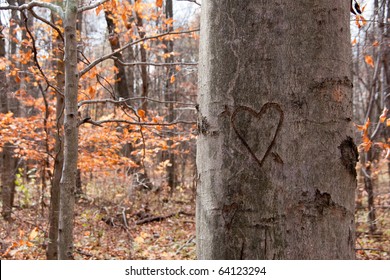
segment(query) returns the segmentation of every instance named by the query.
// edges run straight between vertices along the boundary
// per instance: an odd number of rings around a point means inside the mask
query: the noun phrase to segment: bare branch
[[[89,10],[93,9],[99,6],[104,3],[110,1],[108,0],[101,0],[99,1],[98,1],[87,6],[83,6],[78,8],[78,13],[79,13]]]
[[[48,9],[57,14],[62,18],[64,13],[61,7],[52,3],[35,1],[31,1],[31,2],[18,6],[11,6],[13,5],[5,6],[0,6],[0,10],[18,10],[16,11],[30,10],[34,7],[39,7]]]
[[[114,57],[111,58],[116,61],[120,64],[124,66],[134,66],[143,65],[161,67],[159,66],[163,67],[180,66],[196,66],[199,64],[195,62],[194,63],[188,62],[182,62],[164,63],[145,62],[141,62],[127,63],[122,61]]]
[[[170,35],[175,35],[182,34],[191,33],[199,31],[199,29],[193,29],[195,30],[178,31],[168,32],[151,36],[141,38],[141,39],[125,44],[124,46],[109,54],[103,56],[97,59],[92,62],[87,67],[80,71],[80,78],[90,70],[100,63],[110,58],[114,55],[121,52],[129,47],[148,40],[155,39]]]
[[[191,2],[199,6],[200,6],[202,5],[195,0],[176,0],[179,1],[183,2],[184,1]]]
[[[83,123],[90,123],[94,125],[101,126],[105,123],[125,123],[130,125],[149,126],[171,126],[181,124],[193,125],[197,123],[196,122],[186,121],[176,121],[168,123],[145,122],[134,122],[122,119],[111,119],[98,121],[94,121],[89,119],[90,120],[87,120]]]
[[[147,100],[153,102],[165,104],[168,104],[173,103],[178,105],[193,106],[197,105],[193,103],[184,103],[173,101],[163,101],[151,98],[145,97],[132,97],[134,98],[129,98],[117,100],[109,99],[101,99],[87,100],[81,101],[77,104],[79,108],[85,105],[101,103],[105,103],[122,104],[127,104],[129,100],[130,101],[137,100]]]
[[[194,106],[195,108],[196,104],[194,103],[186,103],[174,101],[162,101],[160,100],[147,97],[135,97],[131,98],[125,99],[129,101],[136,100],[147,100],[153,102],[164,104],[175,103],[173,104],[188,106]]]
[[[90,104],[107,103],[120,104],[124,104],[129,100],[127,99],[114,100],[112,99],[101,99],[97,100],[88,100],[80,101],[78,104],[79,109],[81,106]]]

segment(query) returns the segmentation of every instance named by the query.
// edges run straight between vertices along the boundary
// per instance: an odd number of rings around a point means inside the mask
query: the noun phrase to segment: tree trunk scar
[[[200,134],[204,135],[208,134],[209,126],[209,125],[208,121],[206,117],[202,115],[199,109],[199,107],[197,104],[196,108],[198,113],[197,128],[197,132],[198,136]]]
[[[331,196],[329,193],[325,192],[322,193],[320,190],[316,189],[314,202],[314,206],[317,210],[320,215],[323,215],[325,209],[329,209],[332,208],[339,211],[344,215],[346,215],[348,211],[344,206],[338,204],[333,201]]]
[[[234,111],[231,117],[231,124],[236,134],[253,158],[259,165],[261,167],[269,154],[275,142],[275,140],[279,132],[284,120],[284,113],[280,105],[277,103],[268,102],[263,105],[259,112],[257,112],[251,108],[246,106],[238,106]],[[267,111],[271,109],[276,110],[279,114],[279,118],[275,132],[262,158],[258,158],[253,150],[250,146],[247,141],[244,137],[239,131],[235,121],[238,115],[245,112],[249,113],[252,117],[260,121]],[[278,159],[282,160],[280,157]]]
[[[356,146],[352,138],[348,136],[338,147],[340,150],[341,155],[340,160],[341,158],[342,163],[349,172],[349,173],[355,177],[357,176],[356,168],[356,164],[358,161],[359,154]]]

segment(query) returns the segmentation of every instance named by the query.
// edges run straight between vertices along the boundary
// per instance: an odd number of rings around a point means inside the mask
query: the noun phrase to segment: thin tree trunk
[[[169,66],[167,73],[167,78],[165,84],[165,100],[169,102],[168,109],[167,118],[167,122],[173,122],[175,119],[174,103],[175,99],[174,84],[171,83],[171,78],[174,74],[174,68]],[[170,187],[170,195],[173,195],[174,189],[176,186],[177,179],[176,178],[176,169],[175,154],[170,150],[166,151],[168,160],[170,164],[167,167],[167,182]],[[167,63],[173,63],[173,56],[171,55],[173,51],[174,43],[172,40],[167,40],[164,42],[166,46],[165,53],[169,54],[164,61]],[[165,6],[165,13],[167,19],[173,19],[173,5],[172,0],[167,0]],[[167,26],[167,31],[173,31],[173,25],[171,24]],[[167,140],[168,147],[173,144],[173,140]]]
[[[9,197],[11,192],[11,188],[16,186],[12,186],[13,176],[9,176],[6,164],[8,164],[9,153],[9,149],[4,145],[2,153],[1,152],[2,158],[1,172],[2,194],[2,204],[3,202],[2,211],[2,215],[5,220],[9,221],[11,216],[12,208],[12,202],[10,205],[10,201]],[[0,112],[4,114],[8,112],[8,99],[7,95],[8,89],[7,79],[5,70],[0,70]],[[5,58],[5,39],[2,33],[3,25],[0,17],[0,58]]]
[[[147,66],[145,65],[141,65],[140,68],[141,68],[142,90],[142,97],[147,98],[148,96],[149,83],[148,79],[148,75]],[[145,37],[145,33],[143,29],[143,22],[142,15],[137,9],[136,11],[137,23],[138,31],[140,38],[144,38]],[[142,43],[139,47],[140,48],[141,62],[145,63],[146,61],[147,63],[147,56],[146,51]],[[147,99],[144,99],[141,107],[144,111],[145,113],[147,112],[148,104]],[[135,0],[135,4],[140,3],[143,1],[141,0]]]
[[[60,192],[60,182],[62,174],[64,155],[63,135],[64,111],[64,99],[62,95],[57,92],[56,95],[56,123],[55,146],[54,174],[53,176],[51,190],[49,222],[50,225],[49,230],[49,242],[46,253],[47,259],[52,260],[58,259],[58,239]],[[55,33],[53,36],[53,44],[54,54],[56,58],[56,64],[54,68],[56,69],[56,74],[57,88],[63,90],[65,85],[63,53],[61,50],[63,49],[63,43],[58,35]],[[53,13],[51,20],[54,24],[59,18]]]
[[[1,179],[3,187],[2,192],[2,216],[6,221],[10,221],[11,219],[12,208],[14,203],[15,187],[15,174],[17,171],[17,160],[14,156],[14,150],[15,146],[11,143],[3,143],[2,160],[2,166]],[[0,81],[2,90],[1,93],[1,113],[6,113],[10,112],[14,113],[14,117],[19,116],[19,106],[17,100],[9,95],[17,90],[18,86],[13,77],[7,81],[5,71],[1,71],[3,77]],[[17,31],[18,14],[15,10],[11,12],[10,29],[10,35]],[[15,41],[10,38],[9,50],[11,55],[15,55],[17,51],[17,47]],[[0,57],[5,57],[5,41],[3,36],[1,39],[1,47]],[[10,1],[10,5],[16,4],[16,1]]]
[[[73,226],[74,214],[75,192],[77,172],[78,144],[78,122],[77,118],[78,114],[77,98],[78,94],[78,86],[79,76],[77,68],[77,40],[76,36],[77,10],[78,0],[68,0],[66,3],[64,19],[63,18],[65,45],[65,101],[64,124],[64,162],[60,186],[60,207],[59,230],[58,256],[60,260],[73,259]]]
[[[117,95],[116,97],[126,99],[130,97],[125,68],[119,61],[123,62],[123,58],[122,53],[118,53],[113,56],[117,59],[114,60],[114,64],[117,69],[115,87]],[[112,17],[112,13],[106,9],[105,12],[105,18],[107,23],[107,27],[109,32],[109,42],[113,52],[121,47],[120,42],[119,34],[116,33],[115,30],[116,27]]]
[[[372,162],[372,151],[369,151],[367,155],[367,162],[369,163],[365,168],[365,173],[364,179],[365,191],[367,192],[368,198],[367,202],[368,204],[368,220],[370,233],[374,233],[377,229],[376,222],[376,214],[374,202],[374,189],[372,177],[372,172],[371,168]]]
[[[351,51],[350,45],[349,16],[350,3],[346,1],[327,0],[267,1],[233,0],[202,1],[199,73],[199,135],[197,145],[198,188],[197,211],[197,253],[199,259],[354,259],[354,199],[356,180],[355,166],[358,155],[353,139],[352,112]]]

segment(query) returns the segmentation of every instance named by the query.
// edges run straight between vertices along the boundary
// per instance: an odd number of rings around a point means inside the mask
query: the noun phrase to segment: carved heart
[[[276,137],[280,130],[284,118],[284,114],[279,104],[275,103],[267,103],[262,106],[259,112],[257,112],[251,108],[246,106],[240,106],[236,108],[231,117],[232,126],[234,130],[238,137],[247,149],[252,156],[254,160],[258,163],[261,168],[264,162],[275,142]],[[266,132],[271,135],[269,138],[259,150],[256,143],[253,143],[258,139],[246,139],[251,132],[244,133],[242,129],[239,129],[236,121],[238,116],[242,116],[242,114],[249,114],[252,122],[253,118],[259,123],[264,120],[267,112],[271,113],[271,108],[277,111],[279,115],[279,118],[274,134],[269,128]],[[259,133],[260,131],[255,131],[255,133]],[[253,138],[253,131],[251,137],[249,138]],[[252,141],[248,144],[249,140]]]

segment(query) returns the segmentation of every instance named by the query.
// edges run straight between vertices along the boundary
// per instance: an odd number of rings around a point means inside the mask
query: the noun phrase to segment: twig
[[[97,81],[102,87],[103,88],[114,98],[115,97],[114,90],[114,89],[110,82],[104,77],[97,73],[96,76]],[[87,61],[84,61],[79,58],[80,61],[87,65],[91,63],[82,51],[79,51],[79,54]],[[110,89],[107,88],[100,80],[101,79],[105,82],[110,86]]]
[[[99,1],[98,1],[87,6],[83,6],[78,8],[78,13],[81,13],[85,11],[93,9],[110,0],[101,0]]]
[[[187,240],[185,244],[184,244],[180,247],[179,247],[175,253],[177,255],[179,254],[181,250],[189,245],[195,237],[194,235],[192,236]]]
[[[43,77],[46,82],[48,86],[52,88],[62,96],[64,96],[64,94],[56,87],[52,85],[46,76],[41,67],[38,61],[37,54],[37,50],[35,44],[35,39],[29,29],[27,21],[28,20],[27,15],[22,12],[22,13],[24,17],[24,21],[26,30],[30,37],[32,41],[32,47],[34,56],[34,60],[37,67],[39,71]]]
[[[35,13],[36,12],[32,9],[29,10],[32,15],[36,18],[50,26],[55,30],[56,30],[62,41],[64,41],[64,38],[59,28],[49,21]]]
[[[46,2],[32,1],[28,3],[18,6],[9,5],[7,6],[0,6],[0,10],[18,10],[16,11],[30,10],[34,7],[39,7],[48,9],[56,13],[63,19],[64,13],[61,7],[55,4],[50,3]]]
[[[199,6],[200,6],[202,5],[195,0],[176,0],[181,2],[185,1],[193,3]]]
[[[182,62],[164,63],[145,62],[140,62],[128,63],[124,62],[119,59],[115,57],[112,57],[112,59],[116,61],[120,64],[124,66],[137,66],[141,65],[141,66],[145,65],[148,66],[165,67],[178,66],[196,66],[199,64],[195,62],[194,63],[188,62]]]
[[[122,213],[121,211],[123,222],[123,223],[126,229],[130,228],[128,226],[128,225],[126,217],[126,208],[124,207],[122,207]]]
[[[197,123],[193,121],[176,121],[168,123],[158,123],[152,122],[154,123],[146,122],[134,122],[122,119],[109,119],[107,120],[96,121],[90,120],[86,121],[86,123],[89,123],[100,126],[105,123],[125,123],[130,125],[149,126],[171,126],[179,124],[182,124],[193,125]]]
[[[81,255],[83,255],[89,257],[93,257],[93,255],[84,251],[83,251],[80,249],[76,249],[75,252]]]
[[[191,215],[191,214],[181,211],[177,212],[179,213],[174,213],[164,216],[160,216],[150,217],[140,220],[136,222],[136,225],[139,225],[151,222],[157,221],[161,221],[165,219],[170,218],[174,216],[182,214],[185,215]]]
[[[79,109],[82,106],[89,104],[107,103],[120,104],[124,104],[129,100],[127,99],[114,100],[112,99],[101,99],[97,100],[88,100],[80,101],[78,104]]]

